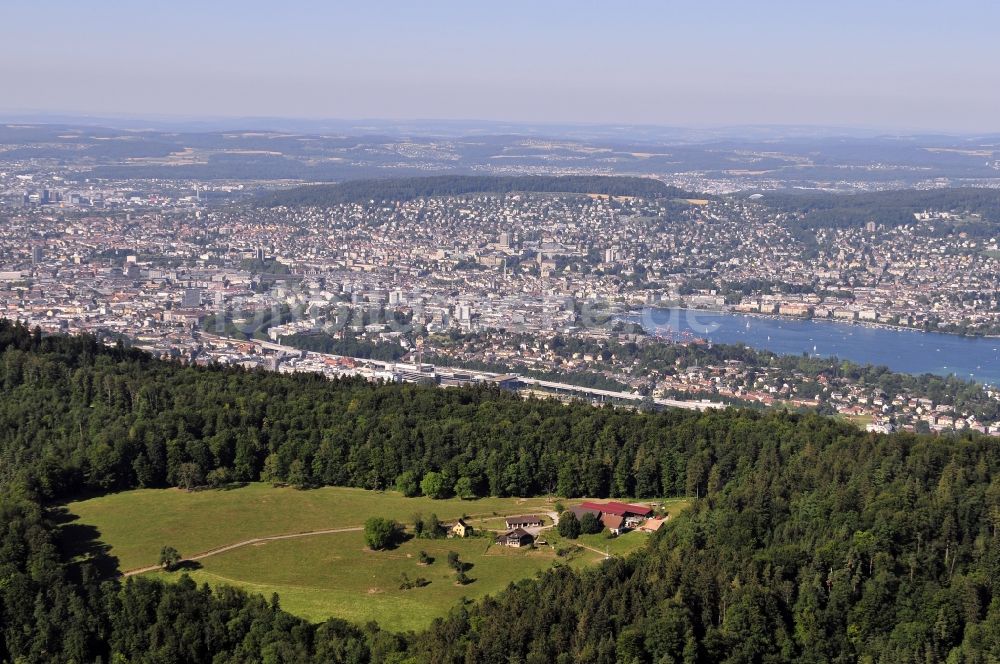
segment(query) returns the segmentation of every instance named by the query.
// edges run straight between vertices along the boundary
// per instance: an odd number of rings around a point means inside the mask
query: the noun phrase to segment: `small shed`
[[[652,533],[658,531],[663,525],[667,519],[665,518],[649,518],[641,524],[638,528],[641,531]]]

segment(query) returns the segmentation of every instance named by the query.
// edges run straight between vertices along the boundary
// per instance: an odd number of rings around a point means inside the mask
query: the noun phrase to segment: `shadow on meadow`
[[[101,532],[93,525],[78,523],[79,517],[71,513],[63,506],[49,509],[48,517],[56,526],[56,542],[66,558],[70,561],[69,570],[78,578],[82,578],[87,572],[87,567],[92,568],[100,578],[114,578],[120,573],[118,558],[110,554],[111,547],[101,540]]]
[[[189,560],[182,560],[172,566],[171,571],[174,572],[188,572],[202,569],[203,565],[199,561]]]

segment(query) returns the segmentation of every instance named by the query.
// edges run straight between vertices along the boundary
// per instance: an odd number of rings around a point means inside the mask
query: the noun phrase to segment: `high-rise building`
[[[184,291],[182,302],[182,306],[185,308],[195,308],[201,306],[202,296],[202,291],[198,288],[189,288]]]
[[[37,245],[32,248],[31,257],[32,255],[32,264],[36,265],[40,264],[43,260],[44,256],[44,251],[42,246]]]

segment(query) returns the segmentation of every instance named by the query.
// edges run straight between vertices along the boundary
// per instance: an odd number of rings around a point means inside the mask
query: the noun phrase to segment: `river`
[[[689,334],[717,343],[735,344],[739,343],[785,355],[806,353],[824,357],[832,356],[862,364],[884,365],[895,371],[914,374],[930,373],[945,376],[949,374],[987,384],[1000,385],[1000,339],[971,337],[901,329],[874,327],[833,321],[803,320],[695,310],[647,308],[629,318],[634,321],[640,320],[646,332],[667,332],[677,335]]]

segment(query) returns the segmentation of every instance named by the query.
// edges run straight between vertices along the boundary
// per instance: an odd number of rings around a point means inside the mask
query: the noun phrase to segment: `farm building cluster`
[[[585,502],[569,509],[579,520],[586,514],[593,514],[603,526],[612,534],[617,536],[629,530],[638,529],[654,532],[661,526],[664,519],[653,519],[653,510],[647,506],[615,502],[605,503]]]
[[[648,532],[656,532],[665,522],[666,518],[653,518],[654,511],[649,506],[615,502],[606,503],[584,502],[569,509],[578,519],[587,514],[593,514],[605,529],[616,536],[633,529]],[[544,517],[536,515],[522,515],[506,517],[506,530],[496,536],[495,542],[500,545],[514,547],[523,547],[535,544],[540,531],[544,528]]]

